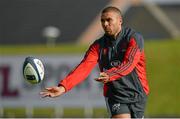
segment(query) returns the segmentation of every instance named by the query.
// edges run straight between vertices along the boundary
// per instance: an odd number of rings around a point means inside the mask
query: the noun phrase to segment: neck
[[[119,29],[115,34],[115,35],[111,36],[115,39],[117,39],[118,35],[121,33],[121,29]]]

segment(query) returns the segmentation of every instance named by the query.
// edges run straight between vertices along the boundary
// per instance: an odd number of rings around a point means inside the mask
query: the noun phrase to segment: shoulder
[[[137,39],[143,39],[143,37],[141,33],[136,31],[132,28],[128,27],[125,27],[124,30],[125,33],[124,33],[126,37],[130,37],[129,38],[133,37]]]
[[[127,27],[125,28],[126,34],[126,36],[129,41],[132,39],[134,39],[137,44],[140,48],[141,49],[145,48],[144,47],[144,40],[143,35],[139,32],[138,32],[131,28]]]
[[[93,45],[103,46],[103,45],[105,41],[106,36],[104,35],[94,41],[92,44]]]
[[[100,37],[101,38],[96,39],[94,43],[100,43],[104,41],[106,36],[104,35]]]
[[[89,50],[90,50],[94,49],[99,50],[99,49],[102,45],[104,40],[104,36],[101,37],[97,39],[90,45]]]

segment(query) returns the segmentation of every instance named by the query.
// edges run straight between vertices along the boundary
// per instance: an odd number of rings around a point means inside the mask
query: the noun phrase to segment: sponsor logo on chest
[[[114,60],[110,62],[110,63],[112,67],[116,67],[122,63],[118,60]]]

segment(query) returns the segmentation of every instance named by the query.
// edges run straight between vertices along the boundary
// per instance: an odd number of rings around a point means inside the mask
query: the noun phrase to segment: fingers
[[[101,72],[100,75],[100,77],[109,77],[109,75],[107,73],[103,72]]]
[[[39,93],[41,96],[41,97],[45,98],[46,97],[54,97],[52,96],[53,88],[51,87],[47,87],[49,88],[45,88],[45,90],[44,90]]]
[[[45,88],[45,90],[40,92],[39,95],[40,93],[41,97],[45,98],[46,97],[51,97],[51,93],[47,90]]]
[[[99,82],[106,83],[109,81],[109,75],[104,72],[101,72],[100,75],[100,77],[94,79]]]
[[[102,82],[102,80],[98,78],[95,78],[96,81],[101,82]]]
[[[106,77],[99,77],[94,79],[97,81],[101,81],[106,79]]]
[[[61,86],[62,87],[53,86],[55,87],[48,87],[44,89],[46,90],[41,91],[40,94],[42,97],[56,97],[61,95],[65,92],[65,88]]]
[[[49,87],[45,88],[46,91],[50,91],[54,90],[54,87]]]
[[[49,97],[51,96],[50,93],[44,92],[40,92],[40,94],[42,98]]]
[[[95,78],[96,81],[104,83],[106,83],[110,80],[106,77],[98,77],[100,78]]]
[[[53,93],[47,92],[40,92],[40,94],[42,98],[51,97],[55,97],[57,96]]]
[[[51,90],[52,88],[51,87],[47,87],[47,88],[44,89],[46,90]]]

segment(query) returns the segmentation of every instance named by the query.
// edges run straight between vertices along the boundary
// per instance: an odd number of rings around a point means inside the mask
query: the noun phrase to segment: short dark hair
[[[107,6],[109,7],[104,8],[101,13],[103,14],[104,13],[112,11],[118,13],[122,18],[122,12],[120,11],[121,10],[116,7],[112,6]]]

